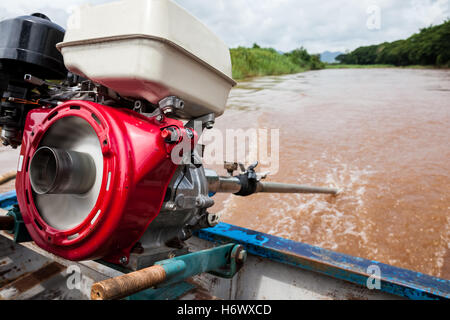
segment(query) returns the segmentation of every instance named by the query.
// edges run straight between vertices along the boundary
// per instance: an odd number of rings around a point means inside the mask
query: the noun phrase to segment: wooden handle
[[[0,185],[1,185],[11,180],[16,178],[17,172],[15,171],[11,171],[13,172],[10,172],[0,175]]]
[[[144,269],[117,277],[105,280],[94,284],[91,289],[91,300],[114,300],[124,298],[133,294],[153,287],[165,281],[166,277],[166,272],[162,266],[155,266]]]
[[[14,227],[15,223],[15,219],[11,216],[0,216],[0,230],[4,230],[11,231]]]

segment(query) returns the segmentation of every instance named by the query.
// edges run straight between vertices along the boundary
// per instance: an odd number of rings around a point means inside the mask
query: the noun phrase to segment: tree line
[[[393,42],[387,42],[377,45],[360,47],[349,53],[340,55],[335,59],[343,64],[357,64],[361,65],[384,64],[389,64],[398,66],[421,65],[429,65],[445,67],[450,67],[450,19],[441,24],[422,29],[417,33],[405,40],[400,40]]]

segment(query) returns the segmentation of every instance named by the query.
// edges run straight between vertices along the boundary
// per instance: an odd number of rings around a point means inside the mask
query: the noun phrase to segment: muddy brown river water
[[[343,194],[337,197],[318,195],[255,195],[248,198],[220,195],[216,196],[216,203],[222,203],[212,210],[222,214],[222,221],[352,255],[375,260],[444,278],[450,278],[450,71],[433,70],[381,69],[325,70],[292,75],[260,78],[240,83],[232,92],[225,115],[217,120],[217,128],[223,131],[230,128],[257,128],[280,129],[279,173],[269,177],[270,181],[328,186],[336,185],[343,189]]]

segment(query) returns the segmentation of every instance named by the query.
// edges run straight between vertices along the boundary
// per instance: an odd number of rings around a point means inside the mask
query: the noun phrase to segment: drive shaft
[[[339,189],[335,188],[316,187],[310,186],[290,184],[279,183],[267,182],[258,182],[257,189],[256,193],[291,193],[296,194],[294,193],[303,194],[329,194],[336,195],[340,193]]]
[[[205,171],[207,180],[209,185],[209,191],[212,193],[232,193],[238,195],[248,195],[258,193],[271,193],[294,194],[326,194],[337,195],[340,193],[340,189],[336,188],[328,188],[291,184],[257,181],[251,182],[245,175],[238,177],[229,176],[229,177],[219,177],[216,172],[212,170],[206,169]],[[253,187],[248,185],[253,182]]]

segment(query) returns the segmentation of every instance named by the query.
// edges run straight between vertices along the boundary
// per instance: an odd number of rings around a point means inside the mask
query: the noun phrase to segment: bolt
[[[194,134],[192,130],[188,128],[186,128],[186,132],[187,136],[189,139],[193,139],[194,138]]]
[[[142,107],[142,102],[140,100],[136,100],[138,101],[135,101],[134,106],[134,110],[136,111],[140,111]]]
[[[163,115],[160,115],[156,116],[156,121],[161,122],[163,122],[164,118],[164,116]]]
[[[171,114],[173,113],[173,109],[172,107],[168,107],[163,109],[163,113],[167,115],[167,114]]]
[[[236,258],[236,261],[239,263],[244,263],[246,261],[247,255],[247,251],[245,250],[241,250]]]
[[[126,265],[128,262],[128,258],[126,256],[122,256],[124,257],[121,257],[119,261],[122,265]]]
[[[167,202],[164,206],[164,210],[173,211],[177,210],[175,209],[177,208],[175,203],[171,202]]]
[[[212,121],[210,121],[206,123],[205,126],[206,128],[210,130],[211,129],[214,127],[214,122]]]
[[[213,214],[209,214],[208,217],[208,223],[210,227],[214,227],[218,225],[219,223],[219,217],[217,215]]]

